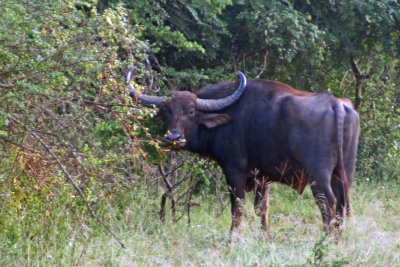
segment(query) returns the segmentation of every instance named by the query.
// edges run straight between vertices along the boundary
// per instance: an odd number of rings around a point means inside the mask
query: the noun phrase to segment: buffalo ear
[[[202,124],[206,126],[208,129],[216,127],[220,125],[226,124],[232,121],[232,119],[229,115],[225,114],[209,113],[205,114],[204,114],[199,118],[198,123],[198,124]]]

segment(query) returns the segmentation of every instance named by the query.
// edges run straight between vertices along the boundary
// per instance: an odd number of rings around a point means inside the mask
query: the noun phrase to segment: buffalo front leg
[[[269,197],[270,183],[263,181],[259,183],[258,182],[256,189],[256,194],[255,198],[254,207],[257,213],[257,215],[261,217],[261,221],[262,229],[269,232],[269,222],[268,218],[269,204]]]
[[[238,228],[241,222],[242,216],[242,211],[244,203],[246,182],[246,176],[242,172],[238,171],[234,168],[226,168],[225,171],[227,181],[229,189],[231,204],[232,222],[231,231]]]
[[[230,195],[231,204],[232,222],[231,231],[239,228],[241,222],[243,211],[242,213],[244,203],[245,193],[245,188],[235,187],[229,189]]]

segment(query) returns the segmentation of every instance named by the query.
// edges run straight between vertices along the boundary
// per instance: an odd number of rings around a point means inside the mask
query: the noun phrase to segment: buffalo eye
[[[193,108],[189,109],[188,114],[191,118],[192,117],[195,115],[195,110],[196,109]]]
[[[163,108],[159,111],[159,112],[163,118],[164,118],[171,115],[172,113],[170,109],[166,107],[165,107]]]

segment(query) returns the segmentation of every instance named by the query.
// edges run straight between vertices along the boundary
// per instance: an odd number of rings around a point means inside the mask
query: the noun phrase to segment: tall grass
[[[218,200],[212,195],[195,201],[202,201],[202,206],[193,208],[190,226],[183,219],[175,224],[167,216],[165,224],[158,219],[159,198],[144,195],[138,196],[136,191],[127,193],[98,211],[123,241],[127,248],[123,249],[115,242],[111,236],[90,219],[75,215],[71,209],[63,210],[60,202],[60,215],[49,221],[51,231],[44,233],[10,244],[6,233],[0,234],[0,266],[52,266],[244,266],[311,266],[339,266],[343,265],[388,266],[400,266],[400,198],[398,194],[399,183],[391,182],[384,185],[371,183],[355,184],[352,190],[352,200],[353,216],[347,220],[341,237],[337,238],[324,235],[319,211],[308,188],[302,196],[287,187],[275,184],[272,188],[270,217],[271,231],[269,235],[261,231],[259,218],[255,216],[252,204],[253,195],[249,194],[246,203],[246,211],[240,233],[229,234],[230,222],[230,212],[228,208],[221,216],[215,219]],[[22,224],[20,231],[26,230]]]

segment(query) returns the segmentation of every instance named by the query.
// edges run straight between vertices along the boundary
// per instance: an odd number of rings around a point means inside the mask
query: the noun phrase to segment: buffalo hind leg
[[[336,213],[336,199],[334,194],[333,194],[330,181],[331,175],[325,175],[323,176],[319,176],[316,178],[312,179],[311,185],[311,189],[313,193],[316,202],[320,209],[324,225],[324,229],[327,233],[331,233],[332,229],[332,223],[335,218],[334,214]]]
[[[256,193],[255,198],[254,207],[257,213],[257,215],[261,217],[261,221],[262,229],[265,231],[269,232],[270,228],[269,227],[268,213],[269,209],[269,197],[270,183],[263,180],[263,181],[257,183],[256,189]]]
[[[331,181],[331,186],[337,201],[336,204],[336,218],[335,225],[338,229],[339,228],[343,222],[345,216],[349,211],[350,213],[349,199],[345,192],[343,183],[338,174],[336,170],[335,170],[332,176]]]

